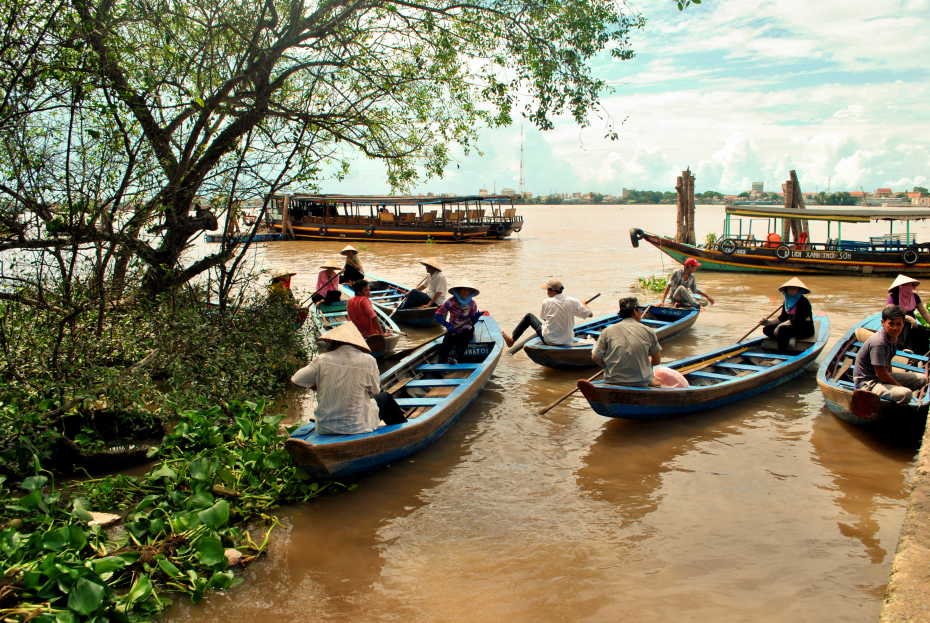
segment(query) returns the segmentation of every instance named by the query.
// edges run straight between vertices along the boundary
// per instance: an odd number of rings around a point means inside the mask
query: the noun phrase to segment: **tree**
[[[290,185],[313,189],[327,173],[342,174],[355,154],[386,161],[390,184],[401,189],[423,176],[440,175],[449,161],[451,144],[473,149],[478,127],[506,125],[519,112],[541,129],[551,129],[555,115],[570,114],[578,124],[588,124],[606,84],[592,75],[587,61],[605,50],[619,61],[633,57],[628,33],[644,24],[640,15],[622,13],[611,0],[480,0],[468,3],[392,0],[72,0],[10,0],[5,3],[0,54],[0,249],[52,254],[51,265],[60,266],[77,250],[94,250],[96,280],[119,283],[127,265],[136,262],[145,270],[144,286],[151,295],[170,290],[232,258],[232,244],[201,258],[184,257],[191,239],[234,215],[236,203]]]
[[[928,189],[924,187],[918,186],[914,186],[912,192],[919,193],[924,194],[922,195],[928,194]]]

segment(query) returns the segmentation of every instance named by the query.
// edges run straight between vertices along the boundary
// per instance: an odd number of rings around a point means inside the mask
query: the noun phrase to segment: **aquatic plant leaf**
[[[227,501],[221,499],[210,507],[199,512],[198,517],[202,523],[213,529],[217,529],[227,524],[229,517],[229,505]]]
[[[145,574],[141,574],[136,580],[127,595],[128,604],[136,603],[134,602],[145,599],[153,592],[153,586],[149,576]]]
[[[68,599],[68,608],[82,615],[89,615],[96,611],[102,605],[105,593],[105,587],[95,582],[90,581],[85,578],[81,578],[71,590]]]
[[[157,479],[164,478],[172,481],[177,479],[177,473],[166,464],[163,464],[159,469],[149,474],[149,478],[154,480]]]
[[[35,475],[24,479],[19,486],[27,491],[34,491],[40,489],[48,482],[48,477],[41,475]]]
[[[211,567],[226,563],[223,546],[219,537],[211,535],[207,535],[198,540],[196,547],[200,562],[206,566]]]

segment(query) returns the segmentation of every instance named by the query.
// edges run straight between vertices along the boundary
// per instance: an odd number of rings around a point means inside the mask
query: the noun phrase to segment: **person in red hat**
[[[698,308],[715,303],[714,299],[708,294],[698,289],[694,275],[697,269],[702,264],[694,258],[688,258],[684,263],[683,268],[674,271],[669,278],[660,305],[663,305],[671,292],[671,302],[678,307],[685,307]],[[699,294],[702,298],[694,296]]]

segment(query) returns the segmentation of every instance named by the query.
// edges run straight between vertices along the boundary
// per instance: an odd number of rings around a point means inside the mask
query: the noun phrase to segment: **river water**
[[[608,420],[595,414],[582,397],[573,398],[540,417],[536,412],[589,374],[546,370],[519,354],[504,354],[488,387],[443,439],[410,459],[359,479],[356,490],[284,510],[267,557],[244,570],[245,584],[195,606],[180,602],[167,619],[232,623],[256,621],[566,621],[873,621],[879,612],[906,505],[906,483],[916,448],[879,440],[837,420],[825,410],[813,373],[750,401],[690,417],[653,423]],[[562,278],[568,294],[584,299],[601,292],[591,307],[596,315],[615,311],[617,297],[634,294],[649,302],[655,295],[635,290],[636,277],[670,272],[676,266],[647,243],[632,249],[627,230],[634,225],[658,233],[674,234],[675,206],[534,206],[521,209],[527,224],[512,240],[468,245],[357,244],[367,271],[413,286],[424,274],[416,258],[433,255],[443,262],[450,284],[474,284],[482,290],[478,301],[509,331],[526,311],[538,312],[546,278]],[[781,302],[776,289],[787,277],[697,272],[698,285],[717,300],[688,332],[665,343],[663,357],[673,359],[730,344]],[[815,312],[829,314],[833,339],[883,304],[887,279],[804,276]],[[294,288],[311,293],[320,261],[337,255],[341,243],[279,242],[258,249],[260,262],[295,267]],[[722,206],[699,206],[696,221],[698,239],[722,229]],[[844,226],[844,239],[886,233],[887,225]],[[312,396],[295,396],[292,412],[312,411]],[[920,241],[930,236],[927,225],[915,228]],[[430,333],[410,331],[414,343]]]

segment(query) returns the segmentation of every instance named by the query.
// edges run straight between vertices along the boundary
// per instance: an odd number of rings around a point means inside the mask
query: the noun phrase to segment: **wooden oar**
[[[424,285],[429,278],[428,274],[419,284],[412,289],[408,290],[407,294],[404,297],[398,304],[392,312],[388,315],[389,319],[401,309],[403,304],[406,302],[410,295],[414,290],[418,290],[420,286]]]
[[[543,415],[575,393],[579,389],[577,383],[574,389],[564,394],[559,398],[542,409],[538,413],[539,415]],[[604,374],[604,370],[601,371],[585,380],[591,382],[599,378]]]
[[[521,351],[526,343],[536,337],[535,331],[523,337],[508,349],[508,354],[514,355]],[[602,293],[597,293],[582,303],[586,305],[599,297]]]
[[[741,342],[757,328],[761,325],[767,320],[771,318],[774,314],[778,312],[782,309],[782,305],[779,305],[777,308],[762,320],[757,323],[745,334],[737,340],[737,343]]]

